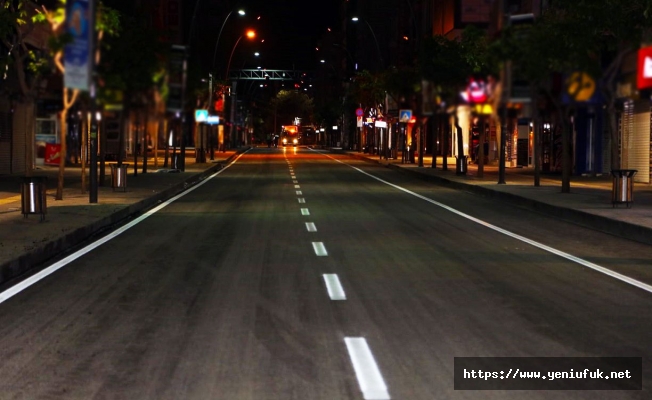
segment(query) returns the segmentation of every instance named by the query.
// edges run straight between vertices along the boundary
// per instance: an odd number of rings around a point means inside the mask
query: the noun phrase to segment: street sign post
[[[410,121],[412,117],[412,110],[410,109],[401,109],[399,112],[399,121],[405,123],[406,123]]]

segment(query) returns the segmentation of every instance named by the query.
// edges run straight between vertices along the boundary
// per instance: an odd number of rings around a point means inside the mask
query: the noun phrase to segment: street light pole
[[[373,29],[369,23],[365,20],[361,20],[366,24],[370,31],[372,35],[377,49],[378,55],[380,61],[381,69],[384,68],[384,63],[382,57],[382,55],[377,38]],[[356,22],[360,20],[358,17],[352,17],[352,21]]]
[[[235,116],[236,88],[237,81],[234,80],[232,84],[231,97],[230,123],[230,137],[232,142],[231,145],[234,146],[235,144],[235,139],[234,120]],[[252,40],[255,36],[255,31],[251,30],[248,30],[245,35],[241,35],[236,42],[231,52],[227,66],[225,76],[225,80],[228,80],[229,71],[233,55],[237,46],[243,37],[246,36]]]
[[[216,59],[216,55],[221,35],[225,25],[227,21],[233,12],[235,10],[231,10],[224,20],[215,43],[214,52],[211,68],[211,72],[214,68]],[[238,10],[238,14],[242,16],[244,16],[246,11],[242,10]]]

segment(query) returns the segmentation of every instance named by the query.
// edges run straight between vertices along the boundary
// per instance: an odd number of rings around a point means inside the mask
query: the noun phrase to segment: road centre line
[[[346,296],[338,277],[337,274],[323,274],[323,277],[330,299],[334,301],[339,301],[346,300]]]
[[[391,399],[386,385],[369,347],[365,339],[360,337],[345,337],[345,343],[361,390],[365,400],[386,400]]]
[[[300,189],[300,185],[296,184],[294,186],[295,189]]]
[[[306,222],[305,224],[308,232],[316,232],[317,230],[315,224],[312,222]]]
[[[301,214],[305,216],[310,215],[309,209],[307,208],[301,208]]]
[[[305,198],[298,198],[298,203],[306,203]]]
[[[302,195],[302,191],[296,191],[296,195]]]
[[[496,226],[472,216],[447,205],[436,201],[384,180],[362,170],[361,169],[334,158],[327,154],[323,154],[327,157],[337,162],[347,166],[382,183],[428,202],[476,223],[545,251],[556,255],[608,276],[646,291],[652,294],[652,285],[648,284],[611,270],[607,268],[546,245]]]
[[[295,184],[298,184],[298,180],[293,180],[294,185]]]
[[[328,253],[323,243],[324,242],[312,242],[313,248],[317,256],[326,256],[329,254]]]
[[[130,222],[118,228],[114,231],[103,237],[93,242],[35,274],[0,293],[0,304],[12,297],[72,262],[128,230],[177,200],[197,189],[233,165],[245,154],[252,149],[248,149],[239,155],[232,161],[218,171],[207,177],[201,181],[153,208],[147,211]]]

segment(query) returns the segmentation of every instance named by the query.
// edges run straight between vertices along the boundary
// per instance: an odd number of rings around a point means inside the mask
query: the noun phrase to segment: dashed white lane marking
[[[302,195],[302,191],[296,191],[296,195]]]
[[[298,180],[293,180],[294,185],[295,184],[298,184]]]
[[[324,153],[325,156],[330,158],[337,162],[348,166],[351,168],[380,182],[435,205],[478,224],[530,245],[591,269],[646,291],[652,294],[652,285],[647,284],[599,265],[546,245],[496,226],[472,216],[447,205],[436,201],[384,180],[366,172],[356,167],[343,162],[332,157]]]
[[[132,221],[120,227],[111,233],[84,247],[26,279],[0,293],[0,304],[12,297],[36,283],[70,263],[123,233],[177,200],[202,186],[216,176],[222,173],[238,161],[244,155],[250,150],[247,150],[239,155],[230,163],[202,181],[153,208],[138,217]]]
[[[391,399],[386,385],[369,347],[365,339],[358,337],[346,337],[345,341],[356,375],[360,387],[365,400],[386,400]]]
[[[296,189],[300,189],[300,185],[296,185],[295,183],[294,188]]]
[[[330,299],[334,301],[339,301],[346,300],[346,296],[338,277],[336,274],[324,274],[323,276]]]
[[[313,222],[306,222],[305,224],[308,232],[315,232],[318,230]]]
[[[317,256],[326,256],[329,254],[328,253],[323,243],[324,242],[312,242],[313,248]]]
[[[301,208],[301,214],[305,216],[310,215],[309,209],[307,208]]]
[[[307,202],[305,200],[305,198],[298,198],[298,203],[303,203]]]

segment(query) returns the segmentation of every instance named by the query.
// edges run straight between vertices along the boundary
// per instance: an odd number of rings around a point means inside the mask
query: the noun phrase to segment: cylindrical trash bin
[[[468,166],[467,163],[467,156],[463,155],[464,156],[456,156],[456,174],[459,175],[466,175]]]
[[[612,192],[612,206],[614,207],[618,204],[625,204],[628,209],[633,201],[633,177],[637,172],[637,170],[629,169],[617,169],[610,171],[613,177]]]
[[[47,208],[46,202],[47,177],[42,177],[34,176],[32,177],[24,177],[21,186],[21,205],[22,213],[26,219],[29,214],[40,214],[41,216],[40,220],[44,221]]]
[[[171,169],[180,169],[180,154],[178,153],[173,153],[171,157]]]
[[[126,192],[127,182],[127,172],[128,164],[120,164],[122,165],[115,164],[111,164],[111,169],[112,187],[114,191],[118,188]]]

